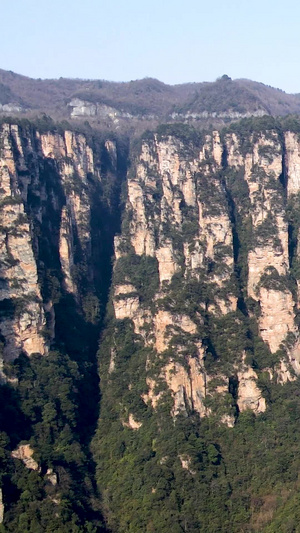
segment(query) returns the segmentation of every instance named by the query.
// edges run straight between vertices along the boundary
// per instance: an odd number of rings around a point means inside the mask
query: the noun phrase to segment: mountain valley
[[[0,74],[0,269],[0,396],[0,459],[1,465],[0,532],[134,533],[299,532],[300,350],[299,320],[300,304],[300,145],[300,97],[247,80],[231,80],[226,74],[213,83],[168,86],[152,78],[125,83],[82,80],[35,80],[2,70]]]

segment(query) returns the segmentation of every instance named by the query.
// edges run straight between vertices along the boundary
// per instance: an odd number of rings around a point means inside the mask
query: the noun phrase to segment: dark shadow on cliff
[[[50,312],[46,312],[47,322],[44,333],[50,347],[49,357],[43,357],[38,354],[28,357],[21,355],[12,366],[12,373],[19,379],[16,391],[6,384],[0,391],[0,395],[10,395],[7,401],[12,407],[17,430],[9,426],[11,418],[5,405],[2,409],[12,446],[16,446],[21,440],[31,440],[34,448],[39,455],[43,476],[51,464],[59,474],[59,484],[60,488],[65,478],[72,499],[71,506],[82,522],[89,521],[97,525],[97,531],[103,531],[101,523],[100,499],[95,482],[95,465],[90,450],[90,443],[95,431],[99,416],[100,398],[97,351],[111,286],[114,236],[120,232],[122,212],[120,204],[121,186],[127,172],[128,142],[123,140],[117,141],[117,158],[114,162],[103,138],[95,136],[90,142],[94,152],[95,174],[87,175],[86,191],[91,213],[91,257],[82,247],[75,220],[72,225],[74,256],[74,267],[72,273],[78,289],[76,296],[67,292],[59,254],[60,230],[62,210],[68,204],[66,187],[62,182],[58,161],[51,158],[33,158],[30,153],[26,162],[29,171],[18,176],[20,192],[25,194],[27,189],[27,202],[23,203],[30,223],[33,250],[38,270],[38,277],[43,303],[51,302],[55,313],[55,324]],[[17,510],[19,494],[16,483],[7,478],[7,492],[13,507],[7,510],[7,516],[19,515]],[[0,313],[14,316],[17,311],[16,302],[1,301]],[[61,439],[65,439],[67,455],[61,458],[55,451]],[[40,140],[32,133],[31,141],[35,154],[41,154]],[[63,402],[77,413],[68,420],[63,413]],[[82,186],[77,178],[75,185]],[[88,477],[89,490],[86,483]]]

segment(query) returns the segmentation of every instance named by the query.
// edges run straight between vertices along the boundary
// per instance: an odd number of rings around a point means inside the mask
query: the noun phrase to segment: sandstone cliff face
[[[2,489],[0,489],[0,524],[2,524],[4,517],[4,507],[3,500]]]
[[[43,157],[54,159],[59,169],[59,173],[63,190],[66,196],[66,206],[72,223],[77,231],[79,240],[84,253],[90,256],[91,251],[90,234],[90,204],[87,192],[88,179],[88,175],[95,172],[92,149],[87,145],[85,136],[66,131],[63,136],[56,134],[44,134],[40,136]]]
[[[100,166],[95,164],[93,151],[82,134],[69,131],[40,133],[32,127],[3,124],[0,131],[0,176],[1,198],[0,202],[1,216],[0,239],[1,280],[0,289],[1,315],[0,331],[4,345],[3,354],[5,360],[15,359],[22,351],[28,355],[36,352],[46,355],[55,333],[55,310],[53,306],[59,300],[53,291],[72,295],[79,306],[84,306],[85,295],[78,286],[78,280],[85,276],[85,286],[93,287],[92,230],[91,210],[94,204],[102,200],[94,195],[96,187],[101,188]],[[112,169],[116,169],[116,144],[108,139],[105,150]]]
[[[289,197],[295,194],[299,193],[300,187],[300,148],[299,135],[293,132],[287,131],[284,136],[285,144],[285,164],[288,178],[287,185],[287,191]]]
[[[258,372],[266,369],[272,378],[282,382],[293,379],[293,371],[300,372],[297,319],[299,282],[291,269],[299,253],[299,228],[292,226],[287,216],[287,203],[296,201],[299,191],[300,147],[297,134],[287,131],[281,138],[276,130],[242,134],[233,131],[220,135],[218,131],[195,138],[171,134],[166,130],[144,139],[134,154],[127,181],[127,194],[122,233],[115,237],[115,264],[112,300],[117,321],[131,324],[147,355],[141,369],[146,389],[140,397],[155,409],[168,393],[172,396],[172,415],[194,411],[203,416],[217,412],[220,419],[231,425],[238,412],[249,408],[258,413],[266,409],[266,405],[257,385]],[[95,316],[95,266],[101,255],[95,253],[95,234],[100,244],[101,236],[93,218],[99,211],[98,197],[101,193],[102,179],[99,157],[82,134],[71,132],[39,132],[33,128],[4,124],[1,129],[0,166],[2,223],[0,231],[1,274],[0,295],[2,317],[0,328],[3,342],[4,359],[13,359],[22,352],[46,354],[55,332],[56,306],[61,294],[73,298],[74,305],[88,316]],[[102,142],[101,149],[109,162],[110,176],[117,174],[118,154],[115,141]],[[110,375],[118,371],[118,348],[111,346]],[[140,423],[134,412],[127,409],[128,428]],[[261,352],[273,354],[269,368]]]
[[[29,444],[25,444],[23,445],[19,445],[17,449],[13,450],[11,453],[12,457],[16,459],[22,460],[26,468],[33,470],[39,470],[39,466],[38,464],[32,456],[33,456],[34,451],[30,446]]]
[[[241,143],[235,134],[226,137],[226,147],[228,155],[228,165],[241,173],[249,191],[249,202],[247,213],[252,225],[252,234],[249,239],[247,265],[248,273],[247,295],[257,301],[260,307],[260,313],[258,324],[261,336],[269,347],[272,353],[276,352],[286,340],[288,335],[293,336],[296,341],[289,351],[289,357],[295,369],[298,370],[299,349],[298,344],[298,329],[295,322],[295,303],[288,281],[290,261],[289,254],[289,232],[286,211],[286,196],[296,193],[297,183],[297,170],[298,148],[295,144],[295,135],[288,131],[285,136],[286,146],[286,164],[283,164],[284,149],[281,145],[278,132],[270,130],[269,132],[250,136],[249,148],[246,153],[241,153]],[[288,184],[286,192],[284,185],[284,179]]]
[[[42,335],[42,329],[45,324],[45,320],[37,274],[37,266],[34,255],[29,221],[25,210],[18,180],[18,171],[26,172],[25,155],[17,126],[3,125],[1,135],[2,144],[0,165],[1,207],[1,282],[0,299],[3,307],[11,307],[1,323],[1,333],[5,340],[4,356],[12,360],[23,350],[27,353],[39,352],[45,354],[47,348]],[[18,159],[16,159],[16,150],[18,150]]]
[[[256,413],[260,413],[266,411],[266,403],[265,399],[262,394],[257,385],[257,375],[253,369],[248,367],[243,358],[243,363],[239,367],[237,374],[238,382],[238,402],[239,410],[242,412],[248,409],[250,409]]]
[[[207,317],[219,319],[237,311],[237,295],[234,281],[234,258],[232,224],[226,191],[220,177],[223,149],[218,131],[211,136],[206,136],[202,146],[186,145],[176,137],[161,137],[157,135],[151,140],[143,143],[134,170],[128,178],[127,219],[123,236],[115,240],[116,256],[121,262],[124,257],[123,242],[127,242],[137,256],[153,258],[157,266],[158,284],[151,308],[141,301],[139,291],[130,275],[115,286],[114,306],[116,319],[123,320],[127,318],[133,321],[135,332],[143,337],[146,346],[153,348],[161,363],[157,378],[152,378],[153,366],[157,365],[157,360],[148,360],[147,367],[149,375],[146,379],[149,389],[143,398],[155,407],[164,394],[157,390],[157,382],[164,382],[172,395],[174,404],[172,410],[173,415],[193,410],[204,416],[210,413],[213,395],[218,394],[227,423],[232,424],[233,402],[229,405],[229,375],[224,375],[222,370],[218,370],[218,379],[223,383],[215,389],[208,383],[213,380],[205,366],[207,348],[203,338]],[[252,385],[251,369],[247,368],[239,374],[243,383],[240,396],[241,410],[246,403],[251,407],[242,391],[246,382],[249,391]],[[253,409],[259,412],[265,409],[263,401],[258,405],[259,392],[255,391],[256,397],[253,401]],[[190,306],[188,301],[197,285],[199,292],[197,301]],[[180,292],[185,300],[179,308]]]
[[[115,292],[113,303],[117,320],[132,320],[135,332],[155,355],[149,356],[144,371],[148,392],[143,394],[144,401],[156,409],[167,390],[172,395],[172,415],[194,411],[201,416],[211,415],[218,404],[219,419],[229,425],[233,425],[235,413],[250,409],[259,414],[266,409],[266,402],[257,384],[258,374],[244,354],[254,349],[254,359],[260,360],[260,346],[276,357],[275,372],[265,363],[260,363],[280,383],[293,379],[293,370],[299,372],[299,348],[295,288],[297,280],[291,281],[291,260],[290,228],[286,212],[288,199],[299,192],[300,176],[300,145],[296,134],[287,131],[283,141],[276,130],[249,133],[247,139],[238,133],[227,133],[221,138],[218,131],[201,139],[182,140],[179,136],[159,133],[144,141],[128,177],[128,191],[123,233],[115,239],[116,267]],[[157,271],[157,284],[150,301],[146,301],[137,277],[129,267],[120,275],[119,263],[126,266],[126,259],[137,257],[151,260]],[[113,372],[117,371],[115,352]],[[253,336],[258,340],[250,348]]]

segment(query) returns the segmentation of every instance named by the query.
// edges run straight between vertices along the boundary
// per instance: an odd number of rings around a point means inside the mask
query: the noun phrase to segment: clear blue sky
[[[75,77],[124,81],[146,77],[154,77],[171,84],[193,81],[212,81],[225,73],[234,78],[248,78],[280,88],[288,92],[300,92],[300,3],[295,0],[281,2],[274,0],[152,0],[148,1],[138,0],[80,0],[1,0],[1,15],[0,68],[35,77]]]

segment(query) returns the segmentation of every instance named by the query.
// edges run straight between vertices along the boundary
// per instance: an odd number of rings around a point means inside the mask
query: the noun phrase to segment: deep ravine
[[[52,527],[66,527],[71,522],[81,531],[103,530],[99,497],[94,481],[94,465],[89,446],[98,420],[100,399],[97,353],[110,288],[114,235],[120,232],[121,212],[121,190],[126,174],[128,151],[126,139],[106,138],[91,134],[88,142],[82,133],[58,130],[40,131],[27,122],[18,125],[3,123],[1,137],[1,258],[1,333],[4,364],[3,374],[1,428],[4,432],[4,466],[2,473],[4,524],[8,531],[29,530],[36,506],[41,506],[40,517],[36,525],[37,530],[46,531],[49,512],[54,516]],[[18,446],[20,441],[27,441],[37,460],[37,473],[26,468],[19,459],[12,460],[10,451]],[[22,482],[28,488],[29,501],[21,501]],[[11,428],[9,411],[20,422]],[[20,472],[14,473],[14,462]],[[34,475],[32,482],[25,479]]]
[[[3,531],[76,532],[150,533],[280,531],[293,496],[297,493],[298,391],[300,357],[298,324],[299,292],[299,259],[300,127],[264,117],[235,124],[221,131],[199,132],[184,124],[162,125],[129,146],[129,140],[114,135],[75,131],[59,126],[8,121],[1,124],[0,147],[0,270],[1,356],[3,360],[0,410]]]

